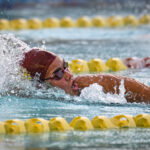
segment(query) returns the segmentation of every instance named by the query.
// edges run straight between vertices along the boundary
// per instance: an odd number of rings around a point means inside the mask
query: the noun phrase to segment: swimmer
[[[134,57],[131,57],[123,59],[123,63],[129,68],[134,69],[139,69],[146,68],[150,67],[150,57],[140,58]]]
[[[91,85],[92,84],[96,83],[103,87],[104,94],[105,93],[119,94],[119,87],[121,83],[121,80],[124,80],[125,93],[124,95],[127,101],[133,103],[133,102],[142,103],[142,102],[146,103],[150,103],[150,87],[143,84],[139,82],[134,79],[122,76],[113,75],[109,74],[85,75],[81,75],[76,77],[74,77],[72,73],[69,69],[68,67],[68,63],[66,61],[55,54],[47,51],[45,51],[38,49],[33,49],[28,52],[24,54],[24,58],[21,62],[21,66],[23,67],[30,73],[31,77],[34,77],[37,73],[40,75],[39,78],[41,82],[46,82],[50,84],[55,87],[61,88],[62,89],[67,93],[71,95],[80,95],[82,89]]]

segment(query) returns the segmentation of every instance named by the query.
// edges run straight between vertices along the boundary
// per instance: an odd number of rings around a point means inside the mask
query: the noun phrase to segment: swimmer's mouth
[[[80,95],[80,90],[77,83],[76,84],[74,80],[72,83],[72,86],[71,87],[74,92],[78,94],[76,95]]]

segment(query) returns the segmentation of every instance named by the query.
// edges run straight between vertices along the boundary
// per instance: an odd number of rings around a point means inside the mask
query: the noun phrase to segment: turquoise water
[[[128,28],[110,29],[99,29],[95,28],[83,29],[82,28],[76,29],[50,29],[34,30],[12,31],[1,31],[0,34],[8,34],[4,36],[9,38],[3,41],[0,37],[0,54],[1,58],[0,63],[0,89],[1,93],[0,102],[0,121],[4,121],[8,119],[18,119],[25,120],[30,118],[39,117],[49,120],[53,117],[62,116],[69,122],[76,116],[85,116],[91,119],[97,115],[103,115],[109,117],[121,114],[125,114],[136,115],[142,113],[150,113],[150,105],[133,103],[133,105],[124,101],[122,95],[108,95],[103,93],[97,94],[97,87],[87,88],[87,92],[82,93],[82,97],[75,97],[67,95],[62,90],[55,88],[45,88],[43,85],[41,89],[36,88],[36,83],[32,83],[29,81],[22,81],[20,76],[17,72],[19,67],[17,64],[16,58],[21,57],[22,50],[28,49],[28,46],[33,47],[35,46],[44,48],[57,54],[65,59],[65,60],[70,61],[74,59],[80,58],[88,61],[93,58],[100,58],[105,61],[112,57],[116,57],[123,58],[132,56],[141,57],[150,56],[150,26],[142,26],[136,28],[126,27]],[[135,129],[96,131],[90,131],[84,132],[76,131],[61,133],[51,133],[27,135],[22,134],[20,135],[0,135],[0,145],[1,149],[11,149],[18,150],[35,148],[52,149],[100,149],[149,149],[150,145],[150,134],[149,136],[150,129],[144,129],[139,128]],[[150,69],[130,70],[112,73],[114,74],[123,75],[134,78],[150,86]],[[29,46],[22,44],[18,49],[17,43],[14,39],[14,36],[27,43]],[[11,33],[12,35],[7,35]]]

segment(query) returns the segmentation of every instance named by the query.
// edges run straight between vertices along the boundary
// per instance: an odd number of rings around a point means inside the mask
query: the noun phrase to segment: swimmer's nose
[[[71,70],[65,69],[64,72],[64,77],[66,81],[72,80],[71,79],[73,76],[71,72],[69,71]]]

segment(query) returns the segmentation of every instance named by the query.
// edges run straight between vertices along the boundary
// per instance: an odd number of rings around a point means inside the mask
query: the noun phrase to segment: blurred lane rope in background
[[[91,28],[89,27],[103,28],[107,27],[108,28],[116,28],[127,27],[125,26],[135,27],[143,25],[149,25],[150,23],[150,15],[146,14],[148,15],[143,15],[137,18],[137,17],[133,15],[129,15],[124,17],[118,16],[110,16],[107,18],[105,18],[101,16],[96,16],[92,18],[90,18],[86,16],[82,16],[78,18],[75,20],[72,18],[68,16],[59,19],[55,17],[47,18],[44,20],[39,19],[41,18],[32,18],[28,19],[20,18],[10,20],[2,18],[1,20],[0,18],[0,30],[13,30],[32,29],[53,28],[59,28],[57,27],[66,28],[76,28],[74,27],[83,28]]]

